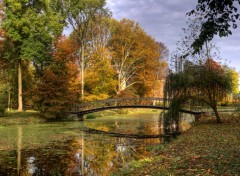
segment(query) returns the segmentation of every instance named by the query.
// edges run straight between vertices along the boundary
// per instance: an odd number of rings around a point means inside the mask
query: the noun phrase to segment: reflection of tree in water
[[[133,139],[127,138],[116,138],[115,144],[116,142],[117,146],[116,144],[116,150],[117,154],[115,159],[113,161],[115,168],[119,168],[123,167],[126,163],[132,160],[138,160],[143,158],[147,156],[150,156],[150,152],[146,151],[146,146],[143,145],[148,145],[153,142],[151,141],[157,139],[145,139],[140,141],[143,142],[141,145],[134,145]]]
[[[150,155],[149,151],[145,147],[150,144],[159,144],[161,139],[139,139],[123,137],[109,136],[98,134],[82,134],[78,131],[75,137],[66,135],[66,136],[60,138],[54,138],[55,142],[47,140],[47,142],[41,145],[30,146],[26,147],[26,144],[28,145],[32,142],[25,136],[23,136],[22,140],[16,140],[14,144],[15,148],[6,150],[6,155],[1,150],[0,165],[0,175],[6,175],[5,172],[9,175],[17,175],[17,163],[20,163],[19,171],[21,176],[40,175],[65,175],[69,176],[84,175],[88,176],[108,175],[113,171],[122,167],[129,161],[134,159],[137,160],[142,158],[146,155]],[[140,120],[135,122],[134,119],[122,123],[120,120],[110,121],[116,130],[122,132],[130,132],[137,135],[140,132],[147,134],[155,133],[156,129],[155,121],[147,121],[143,118],[140,118]],[[111,125],[107,125],[97,124],[101,130],[112,131]],[[15,134],[21,136],[21,130],[17,130]],[[19,152],[17,152],[17,146],[19,146]],[[134,125],[130,122],[134,120]],[[34,139],[38,139],[34,135]],[[21,143],[25,145],[21,147]]]
[[[99,136],[95,141],[91,136],[89,141],[87,137],[84,141],[84,165],[81,158],[82,156],[82,138],[76,138],[69,142],[69,146],[68,155],[68,161],[67,161],[68,169],[65,173],[65,175],[72,175],[75,173],[83,173],[81,172],[76,172],[81,169],[82,163],[84,166],[84,175],[96,176],[101,175],[109,175],[113,171],[123,166],[127,162],[133,159],[138,159],[143,158],[143,155],[150,154],[146,151],[144,146],[138,147],[131,145],[132,142],[131,139],[123,138],[115,138],[116,141],[109,142],[100,138],[104,138],[104,136]]]
[[[104,140],[97,139],[96,141],[84,139],[81,137],[79,137],[69,141],[69,145],[67,151],[67,157],[65,157],[65,161],[64,161],[66,164],[68,169],[66,170],[64,174],[67,175],[88,175],[92,176],[103,175],[109,175],[110,170],[114,167],[112,162],[115,157],[116,157],[116,153],[114,144],[108,143]]]
[[[42,148],[34,149],[30,151],[27,151],[23,150],[22,153],[22,167],[20,173],[20,175],[51,175],[62,174],[67,168],[66,162],[65,164],[64,162],[65,154],[59,152],[63,149],[62,148],[54,145],[51,145],[47,147],[50,149]]]
[[[62,150],[64,146],[59,145],[55,144],[51,144],[42,148],[41,147],[28,150],[24,149],[22,149],[21,144],[21,137],[22,139],[21,135],[18,139],[17,144],[17,150],[8,153],[7,157],[2,162],[0,166],[0,175],[19,175],[23,176],[40,175],[54,175],[58,174],[63,173],[64,170],[66,170],[66,164],[62,162],[61,162],[64,157],[64,153],[60,153],[59,151],[63,151]],[[18,134],[22,135],[21,128],[18,132]]]
[[[121,167],[129,161],[133,159],[140,159],[144,155],[148,154],[145,149],[145,147],[138,147],[133,145],[133,139],[123,138],[113,138],[109,139],[109,143],[105,138],[107,137],[103,135],[96,135],[95,137],[91,136],[90,137],[86,136],[85,137],[84,143],[81,136],[75,138],[70,140],[63,143],[58,142],[49,144],[48,146],[27,150],[25,149],[21,150],[21,163],[20,174],[21,176],[40,175],[71,175],[73,176],[78,175],[83,175],[82,166],[84,166],[85,175],[95,176],[102,175],[107,175],[116,169]],[[14,170],[13,168],[17,168],[17,164],[14,166],[10,165],[9,171],[7,168],[7,165],[1,165],[0,170],[4,173],[8,173],[16,176],[16,169]],[[17,152],[13,152],[12,154],[15,159],[17,158]],[[84,151],[84,158],[84,162],[82,162],[82,152]],[[152,141],[146,140],[145,144]],[[84,144],[84,150],[81,149],[83,144]],[[7,161],[4,163],[8,163]]]
[[[115,157],[116,155],[115,148],[114,144],[108,143],[106,141],[102,140],[96,141],[90,140],[86,140],[85,150],[86,158],[87,161],[89,165],[87,172],[90,175],[108,175],[109,171],[112,169],[113,165],[112,161]]]
[[[109,143],[104,140],[99,139],[95,140],[89,140],[85,139],[84,144],[84,175],[96,176],[101,175],[109,175],[110,172],[120,167],[125,159],[121,159],[124,157],[125,158],[125,154],[126,150],[122,151],[122,148],[120,152],[120,148],[113,143]],[[81,161],[82,151],[82,139],[80,138],[75,138],[75,139],[71,141],[70,146],[71,146],[71,150],[69,150],[68,155],[75,156],[75,161],[68,161],[68,168],[69,168],[67,173],[68,175],[72,174],[76,167],[82,165],[82,159]]]
[[[84,171],[86,166],[84,160],[84,139],[82,138],[76,138],[78,139],[73,139],[69,141],[68,142],[67,153],[66,151],[67,155],[64,159],[64,163],[65,162],[67,166],[67,170],[65,170],[65,175],[84,175]]]

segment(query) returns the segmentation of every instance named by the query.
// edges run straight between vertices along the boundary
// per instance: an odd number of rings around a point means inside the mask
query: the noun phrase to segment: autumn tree
[[[204,65],[200,68],[200,73],[199,77],[196,78],[196,84],[200,86],[200,90],[202,91],[198,99],[206,104],[211,108],[212,108],[216,116],[216,119],[217,123],[221,123],[221,119],[217,109],[218,102],[220,102],[224,98],[230,93],[232,89],[231,78],[227,71],[225,71],[223,67],[212,59],[207,59],[207,60]],[[200,98],[201,94],[203,94],[203,98]]]
[[[135,91],[138,95],[142,96],[146,95],[153,89],[156,78],[160,69],[161,58],[161,54],[160,45],[141,28],[138,23],[127,19],[123,19],[119,21],[114,20],[112,23],[112,27],[111,36],[109,42],[109,46],[112,52],[112,62],[115,69],[117,73],[118,82],[117,95],[129,88],[133,86],[135,87]]]
[[[109,50],[108,43],[110,36],[110,30],[111,20],[103,16],[99,15],[95,17],[95,23],[90,23],[89,30],[90,30],[89,35],[89,39],[88,48],[92,51],[88,53],[88,61],[85,70],[85,87],[86,93],[85,100],[104,99],[111,97],[115,94],[116,89],[115,70],[113,69],[112,62],[111,52]]]
[[[239,93],[239,74],[235,69],[231,68],[229,69],[228,70],[228,71],[231,77],[232,83],[232,92],[234,96],[238,95]]]
[[[156,42],[153,38],[149,37],[146,33],[142,33],[142,34],[143,35],[138,37],[141,38],[141,44],[140,48],[142,48],[140,52],[139,51],[139,56],[143,58],[142,59],[140,63],[141,69],[137,70],[137,71],[133,79],[133,81],[138,82],[134,85],[136,92],[136,94],[142,97],[145,96],[156,97],[161,88],[161,85],[157,83],[162,80],[164,76],[164,73],[167,67],[167,64],[162,55],[165,54],[164,51],[166,48],[160,43]]]
[[[138,37],[139,33],[143,32],[143,31],[138,24],[133,21],[125,19],[124,19],[120,21],[113,20],[115,21],[112,21],[112,30],[111,37],[109,43],[110,48],[113,54],[112,55],[113,59],[112,60],[115,71],[116,69],[118,81],[117,94],[120,94],[120,92],[137,83],[136,81],[132,82],[133,78],[136,73],[140,68],[141,67],[140,62],[142,58],[139,54],[140,50],[139,45],[138,45],[140,41]]]
[[[99,48],[92,54],[90,60],[89,58],[88,66],[86,70],[86,92],[88,93],[86,96],[86,100],[90,100],[105,99],[109,98],[115,95],[117,82],[114,77],[115,75],[115,71],[111,63],[111,55],[109,51],[105,48],[103,47],[104,48]]]
[[[106,2],[105,0],[72,0],[68,1],[64,1],[64,8],[66,12],[67,17],[67,21],[71,26],[73,29],[72,37],[73,36],[80,47],[79,50],[79,65],[81,69],[81,89],[82,89],[81,93],[82,101],[84,98],[85,76],[85,68],[87,60],[86,58],[87,56],[87,43],[88,45],[90,39],[89,38],[91,34],[91,24],[93,24],[98,21],[96,20],[98,16],[108,16],[109,14],[108,10],[105,8]]]
[[[205,20],[201,26],[201,31],[197,37],[192,44],[192,46],[196,52],[199,52],[206,41],[208,41],[212,40],[215,35],[217,35],[221,37],[225,37],[232,34],[232,30],[230,29],[235,29],[237,28],[237,24],[240,18],[239,10],[238,9],[240,4],[240,0],[198,0],[198,3],[195,9],[187,13],[190,16],[195,15],[200,13],[202,18]]]
[[[218,63],[211,59],[206,59],[205,63],[199,64],[194,64],[190,62],[186,62],[182,71],[178,72],[172,73],[168,76],[166,86],[166,93],[173,99],[170,105],[170,110],[168,114],[170,118],[174,119],[177,122],[179,122],[179,110],[185,107],[193,109],[206,106],[210,108],[214,111],[216,118],[216,122],[221,124],[221,119],[217,109],[217,104],[226,97],[226,96],[231,90],[231,80],[230,76],[226,70]]]
[[[77,58],[75,54],[76,52],[73,42],[65,37],[61,37],[55,45],[54,51],[52,55],[52,61],[50,65],[44,70],[43,76],[38,83],[36,90],[33,92],[36,92],[35,100],[36,104],[42,115],[48,118],[55,118],[64,117],[71,106],[78,102],[80,93],[80,84],[78,68],[77,62]]]
[[[23,95],[22,86],[22,62],[25,60],[29,60],[35,63],[41,63],[49,57],[49,51],[51,50],[52,44],[54,37],[58,35],[62,32],[63,25],[63,19],[61,13],[57,10],[59,10],[59,6],[58,0],[48,1],[25,1],[15,0],[11,1],[7,0],[3,0],[5,9],[4,14],[3,23],[2,27],[6,33],[6,39],[12,43],[12,50],[8,53],[4,54],[6,58],[7,56],[9,60],[14,60],[14,62],[18,64],[18,110],[22,112],[23,106],[22,99]]]

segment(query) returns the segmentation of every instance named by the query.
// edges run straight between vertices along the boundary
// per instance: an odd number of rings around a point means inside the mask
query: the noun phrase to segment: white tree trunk
[[[84,59],[85,55],[84,46],[82,43],[81,50],[81,83],[82,87],[81,88],[81,99],[84,100],[84,83],[85,85],[84,78],[84,67],[85,57]]]
[[[23,111],[23,107],[22,94],[22,65],[21,60],[19,60],[18,67],[18,110],[19,112]]]

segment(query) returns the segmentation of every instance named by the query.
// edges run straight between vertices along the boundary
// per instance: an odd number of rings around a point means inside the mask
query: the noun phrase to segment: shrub
[[[4,116],[5,112],[5,108],[1,103],[0,106],[0,115],[1,117]]]
[[[88,114],[86,118],[87,119],[95,119],[96,117],[96,116],[92,114]]]

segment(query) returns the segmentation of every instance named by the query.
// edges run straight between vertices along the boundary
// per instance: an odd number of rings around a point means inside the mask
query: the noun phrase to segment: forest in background
[[[125,19],[118,21],[112,18],[110,10],[105,7],[106,3],[104,0],[80,1],[63,2],[58,0],[50,1],[15,1],[1,1],[1,20],[0,79],[1,83],[0,90],[1,102],[1,106],[11,109],[16,107],[20,111],[30,108],[40,110],[41,114],[53,114],[57,117],[63,116],[65,111],[73,104],[82,101],[88,101],[118,97],[142,97],[146,96],[155,97],[162,97],[163,87],[163,82],[168,66],[166,59],[168,54],[168,50],[164,44],[156,41],[143,30],[136,21]],[[69,36],[63,36],[64,27],[71,27],[73,30]]]
[[[196,51],[192,44],[197,40],[197,36],[201,34],[201,27],[205,23],[198,12],[183,30],[185,36],[179,43],[177,54],[172,57],[173,68],[169,66],[166,59],[169,53],[167,47],[162,43],[157,41],[146,33],[137,22],[128,19],[116,20],[112,18],[111,11],[106,7],[106,0],[83,0],[63,1],[59,0],[45,1],[36,1],[2,0],[0,4],[1,30],[0,63],[0,74],[1,80],[0,92],[2,109],[6,108],[21,111],[29,108],[39,110],[43,116],[51,114],[55,117],[65,116],[65,112],[74,104],[84,101],[89,101],[120,97],[163,97],[163,90],[165,86],[165,96],[175,98],[184,95],[184,100],[190,99],[197,99],[204,103],[214,109],[222,100],[228,103],[229,97],[237,97],[239,92],[238,87],[238,73],[234,70],[215,61],[216,57],[212,51],[213,46],[208,40]],[[210,97],[211,103],[202,100],[209,100],[207,93],[203,97],[202,93],[206,87],[211,90],[209,94],[214,94],[214,98]],[[64,36],[62,31],[67,28],[73,29],[69,36]],[[213,79],[206,77],[196,77],[206,73],[210,74]],[[208,80],[202,83],[202,90],[196,79]],[[192,102],[179,103],[177,100],[178,107],[183,106]],[[202,68],[210,63],[210,72]],[[218,77],[226,82],[215,82]],[[195,90],[199,91],[195,94],[191,94]],[[168,84],[164,85],[166,77]],[[196,95],[201,96],[201,101]],[[195,85],[199,85],[196,90]],[[173,78],[175,73],[175,80]]]

